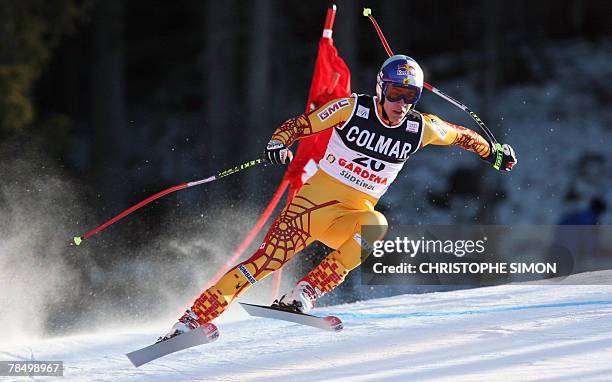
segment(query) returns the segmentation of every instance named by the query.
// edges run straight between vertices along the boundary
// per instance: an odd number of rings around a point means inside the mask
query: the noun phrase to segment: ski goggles
[[[415,86],[402,86],[390,83],[386,83],[384,87],[383,92],[385,99],[391,102],[396,102],[403,99],[405,103],[410,104],[415,104],[419,100],[421,91],[422,90]]]

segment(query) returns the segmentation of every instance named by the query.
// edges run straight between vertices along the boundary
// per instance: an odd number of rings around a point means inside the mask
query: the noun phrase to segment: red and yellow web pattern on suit
[[[275,220],[258,250],[248,259],[227,272],[215,285],[207,290],[194,302],[192,309],[199,317],[201,322],[210,322],[220,314],[254,283],[261,280],[283,266],[291,257],[313,241],[317,239],[335,250],[304,278],[323,293],[330,291],[343,281],[348,272],[361,264],[361,247],[359,242],[355,240],[354,235],[360,232],[362,225],[374,225],[382,227],[380,238],[385,234],[387,223],[383,215],[374,209],[377,200],[342,183],[319,170],[299,191],[293,200],[283,210]]]

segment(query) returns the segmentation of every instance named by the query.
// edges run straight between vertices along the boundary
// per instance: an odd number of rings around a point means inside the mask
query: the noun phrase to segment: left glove
[[[274,139],[269,141],[264,152],[264,162],[271,164],[286,164],[290,163],[293,158],[292,152],[286,147],[284,143]]]
[[[492,164],[493,167],[497,170],[511,171],[516,163],[518,163],[515,153],[513,149],[510,145],[506,144],[502,144],[496,143],[495,145],[491,145],[491,154],[485,160]]]

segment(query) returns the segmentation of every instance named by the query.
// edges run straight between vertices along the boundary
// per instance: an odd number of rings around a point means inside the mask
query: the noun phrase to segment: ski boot
[[[298,313],[306,314],[312,309],[316,301],[322,294],[318,289],[312,286],[309,282],[302,280],[292,289],[292,291],[284,295],[279,299],[273,302],[272,307],[283,310]]]
[[[200,323],[199,318],[194,312],[189,309],[185,311],[185,312],[172,327],[169,332],[165,335],[158,338],[157,342],[164,341],[200,327],[203,329],[207,336],[214,337],[214,333],[218,331],[217,327],[211,323]]]

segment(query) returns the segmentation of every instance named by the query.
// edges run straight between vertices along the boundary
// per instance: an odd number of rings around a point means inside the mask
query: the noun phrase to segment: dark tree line
[[[101,202],[122,206],[131,200],[129,178],[151,190],[162,185],[212,172],[258,154],[271,132],[283,119],[303,111],[327,2],[225,1],[150,1],[8,0],[0,2],[0,131],[4,137],[18,131],[41,141],[80,175],[88,174]],[[534,2],[451,1],[372,1],[366,5],[372,7],[396,52],[403,52],[429,63],[442,54],[472,52],[480,58],[478,68],[457,57],[451,65],[431,65],[426,74],[439,80],[478,71],[482,93],[481,104],[475,106],[485,118],[495,114],[495,92],[501,87],[520,81],[530,81],[518,55],[523,46],[537,53],[537,46],[550,40],[577,37],[594,40],[612,32],[606,17],[608,2],[571,0]],[[376,70],[385,57],[374,31],[361,13],[361,2],[339,0],[334,40],[352,71],[354,91],[372,92]],[[260,195],[255,189],[262,184],[260,178],[275,185],[280,175],[252,171],[239,181],[228,180],[225,192],[230,199]]]

